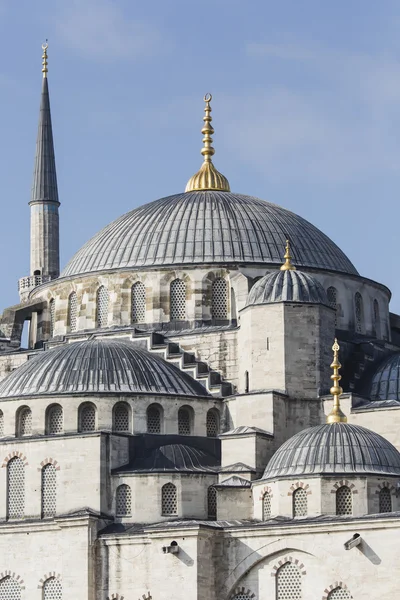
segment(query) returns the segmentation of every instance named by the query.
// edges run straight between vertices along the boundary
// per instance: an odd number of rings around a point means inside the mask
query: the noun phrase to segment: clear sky
[[[62,267],[87,239],[116,217],[141,204],[184,190],[187,179],[199,168],[204,93],[213,92],[215,165],[228,177],[232,190],[275,202],[303,216],[329,235],[345,252],[363,275],[386,284],[393,291],[392,310],[400,312],[400,281],[398,275],[400,160],[400,2],[393,0],[350,0],[332,3],[319,0],[145,0],[53,0],[45,2],[0,0],[0,37],[2,41],[0,155],[2,200],[0,250],[2,273],[0,309],[18,302],[17,279],[29,274],[29,206],[41,83],[41,43],[49,38],[49,78],[60,200]]]

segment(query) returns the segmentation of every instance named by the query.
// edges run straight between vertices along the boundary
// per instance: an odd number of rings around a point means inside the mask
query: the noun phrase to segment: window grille
[[[44,582],[43,589],[43,600],[62,600],[62,584],[60,580],[54,577],[51,577]]]
[[[351,596],[349,592],[345,589],[341,587],[337,587],[331,591],[328,595],[328,600],[351,600]]]
[[[207,437],[216,437],[219,433],[219,425],[218,420],[219,422],[218,416],[215,410],[211,409],[207,412],[206,425],[206,429]]]
[[[240,593],[233,596],[231,600],[253,600],[253,598],[247,594],[245,593]]]
[[[125,484],[122,484],[117,487],[116,494],[116,516],[120,517],[131,516],[131,487]]]
[[[9,519],[18,519],[24,517],[25,499],[25,467],[21,458],[15,457],[9,461],[7,468],[7,515]]]
[[[53,337],[55,328],[55,300],[53,299],[51,299],[49,304],[50,312],[50,337]]]
[[[3,436],[4,436],[4,415],[2,411],[0,409],[0,437]]]
[[[265,492],[263,496],[262,505],[263,519],[264,521],[268,520],[271,516],[271,495],[267,492]]]
[[[345,486],[342,486],[336,490],[336,515],[352,515],[352,493],[349,487]]]
[[[80,432],[95,431],[96,427],[96,410],[94,406],[90,404],[86,404],[80,407]]]
[[[55,405],[50,407],[48,413],[48,429],[47,433],[51,435],[54,434],[62,433],[63,429],[63,408],[59,405]]]
[[[96,311],[97,317],[96,316],[97,323],[97,327],[102,328],[107,327],[108,323],[109,296],[108,291],[104,286],[100,286],[97,291]]]
[[[307,516],[307,492],[303,488],[299,488],[294,491],[293,496],[293,517],[300,517]]]
[[[190,435],[191,433],[190,420],[190,415],[188,410],[184,408],[180,408],[178,412],[178,431],[179,435]]]
[[[374,326],[376,335],[379,340],[380,337],[380,315],[379,304],[378,302],[375,298],[373,303],[374,321]]]
[[[217,517],[217,492],[215,487],[213,486],[209,486],[208,489],[207,501],[208,511],[208,518],[211,519],[216,519]]]
[[[337,291],[335,287],[332,286],[327,289],[327,295],[329,304],[335,311],[335,325],[337,325]]]
[[[129,407],[124,403],[118,403],[114,408],[114,412],[113,414],[114,418],[113,431],[118,432],[130,432],[129,414],[130,415]]]
[[[0,580],[0,600],[21,600],[21,589],[19,584],[16,580],[9,576],[8,576]]]
[[[175,485],[171,483],[166,483],[162,488],[162,515],[166,516],[169,515],[177,515],[177,494]]]
[[[47,518],[54,517],[56,513],[56,499],[57,493],[56,470],[53,464],[47,464],[42,469],[42,503],[41,510],[42,518]]]
[[[301,600],[302,596],[301,583],[301,575],[296,566],[289,562],[288,562],[278,569],[276,577],[276,596],[277,600]]]
[[[186,286],[184,281],[180,279],[176,279],[171,282],[170,287],[170,320],[185,320],[186,316]]]
[[[69,301],[68,318],[70,332],[75,332],[77,329],[77,311],[78,307],[77,302],[77,294],[74,292],[72,292],[69,297]]]
[[[141,282],[136,282],[132,287],[131,295],[132,319],[132,323],[144,323],[146,319],[146,290],[144,284]]]
[[[391,493],[389,489],[387,488],[382,488],[379,493],[379,512],[381,513],[385,513],[392,512],[392,506]]]
[[[27,407],[22,409],[19,413],[19,436],[27,436],[32,434],[32,414],[31,409]]]
[[[157,434],[161,433],[161,413],[159,408],[155,406],[150,406],[147,410],[147,433],[153,433]]]
[[[228,286],[226,280],[221,278],[214,279],[212,286],[212,317],[215,319],[228,319]]]
[[[362,332],[363,310],[363,303],[361,294],[358,291],[355,295],[355,310],[356,328],[356,332],[360,333]]]

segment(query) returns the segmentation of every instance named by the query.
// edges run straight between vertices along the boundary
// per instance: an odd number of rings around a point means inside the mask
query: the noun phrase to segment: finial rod
[[[46,42],[42,45],[43,54],[42,55],[42,68],[43,78],[47,78],[48,68],[48,57],[47,53],[48,45],[48,41],[46,38]]]
[[[341,367],[338,357],[340,347],[336,338],[332,347],[334,355],[333,360],[331,367],[333,370],[333,374],[330,376],[334,383],[329,392],[334,396],[334,402],[333,407],[331,413],[327,417],[327,422],[329,424],[342,422],[343,423],[347,422],[347,418],[341,409],[340,404],[340,397],[343,391],[339,384],[341,377],[339,370]]]
[[[285,263],[281,266],[280,270],[284,271],[289,270],[296,270],[296,268],[292,263],[291,261],[292,257],[290,253],[290,243],[288,238],[286,241],[285,253],[284,255]]]

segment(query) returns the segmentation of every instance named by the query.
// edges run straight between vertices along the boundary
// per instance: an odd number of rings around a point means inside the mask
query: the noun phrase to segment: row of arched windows
[[[119,433],[132,433],[132,413],[130,405],[125,402],[117,402],[113,408],[112,419],[112,431]],[[97,427],[97,407],[92,402],[84,402],[78,408],[78,432],[85,432],[95,431]],[[53,404],[47,408],[45,419],[45,435],[53,435],[63,433],[64,429],[64,418],[62,405]],[[159,434],[164,433],[164,412],[162,406],[158,404],[152,404],[147,409],[146,415],[147,427],[147,433]],[[27,406],[22,406],[16,411],[15,433],[16,437],[32,436],[32,410]],[[193,408],[189,406],[183,406],[178,409],[177,415],[178,427],[178,435],[193,435],[195,415]],[[217,437],[220,431],[220,417],[217,409],[211,407],[206,414],[206,437]],[[4,413],[0,409],[0,437],[4,435]]]
[[[6,511],[7,519],[22,519],[25,515],[25,462],[19,457],[14,457],[7,463],[7,480],[6,503]],[[56,468],[53,464],[47,463],[41,470],[41,518],[53,518],[56,514],[57,484]]]
[[[360,292],[356,292],[354,298],[354,308],[355,330],[357,333],[361,333],[365,330],[364,321],[364,304],[362,296]],[[379,303],[377,299],[373,299],[373,328],[378,339],[380,339],[382,334],[381,330],[380,311]],[[327,290],[327,295],[330,306],[335,310],[335,325],[337,325],[338,294],[336,287],[330,286]]]
[[[21,600],[22,597],[21,592],[21,583],[15,579],[10,575],[8,575],[0,580],[0,600]],[[62,582],[56,577],[52,576],[45,580],[42,587],[42,600],[62,600],[63,595]]]

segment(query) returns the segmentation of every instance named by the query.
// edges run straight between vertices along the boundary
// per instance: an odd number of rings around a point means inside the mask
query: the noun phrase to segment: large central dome
[[[165,266],[213,264],[259,264],[280,265],[285,248],[285,239],[290,238],[294,263],[299,266],[342,272],[357,275],[357,270],[341,250],[323,233],[303,218],[277,205],[252,197],[224,191],[209,190],[183,193],[160,199],[132,210],[108,225],[84,245],[69,262],[61,276],[69,276],[107,270]]]

